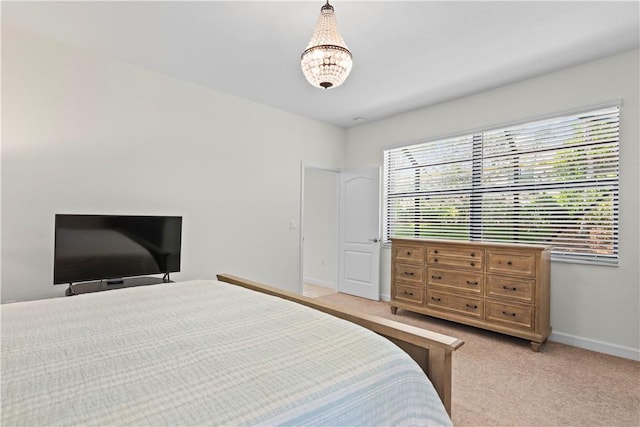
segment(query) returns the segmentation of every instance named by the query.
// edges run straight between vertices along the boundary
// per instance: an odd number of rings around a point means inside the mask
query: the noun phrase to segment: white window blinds
[[[619,106],[578,114],[570,115],[456,137],[386,150],[384,154],[385,188],[385,237],[409,237],[478,240],[517,243],[534,243],[551,245],[554,259],[579,260],[587,262],[618,263],[618,194]]]

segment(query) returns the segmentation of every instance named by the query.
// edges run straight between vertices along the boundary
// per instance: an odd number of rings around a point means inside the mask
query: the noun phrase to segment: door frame
[[[298,270],[299,274],[298,293],[303,296],[304,288],[304,235],[305,225],[304,220],[305,214],[304,210],[305,202],[305,197],[306,169],[312,169],[335,173],[338,180],[342,169],[333,168],[318,166],[301,162],[300,168],[300,207],[299,230],[299,266]],[[336,185],[335,193],[337,209],[335,213],[337,220],[338,227],[336,227],[335,243],[336,247],[336,257],[335,261],[337,267],[334,280],[336,292],[338,290],[339,278],[339,235],[340,231],[339,216],[340,202],[338,185]]]
[[[335,190],[336,204],[336,214],[338,226],[336,227],[335,244],[336,250],[335,259],[337,268],[334,280],[336,291],[339,291],[340,279],[341,258],[340,249],[340,234],[343,226],[341,216],[341,203],[340,174],[350,171],[348,170],[336,168],[319,166],[300,161],[300,188],[299,233],[298,288],[298,294],[303,295],[304,289],[304,236],[305,224],[304,220],[305,214],[304,210],[305,202],[305,197],[306,169],[314,169],[334,173],[337,175],[338,183]],[[380,243],[379,278],[378,282],[379,292],[381,292],[382,254],[383,245],[381,239]],[[379,232],[381,236],[382,230],[383,212],[381,211],[382,207],[378,206],[380,214]],[[379,200],[382,200],[382,171],[380,170]],[[360,169],[355,169],[352,171],[367,169],[369,168],[362,168]]]

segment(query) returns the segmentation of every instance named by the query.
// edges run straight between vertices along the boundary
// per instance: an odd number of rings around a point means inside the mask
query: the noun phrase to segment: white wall
[[[341,168],[344,155],[344,130],[96,55],[7,28],[2,28],[2,277],[2,301],[35,299],[63,295],[64,285],[53,286],[53,231],[54,213],[169,214],[183,216],[182,272],[172,275],[173,279],[213,278],[216,273],[228,272],[297,291],[299,278],[299,229],[289,230],[289,222],[300,220],[300,161],[330,168]]]
[[[146,70],[104,58],[4,27],[2,31],[1,284],[2,302],[60,296],[65,286],[53,286],[53,221],[55,213],[171,214],[184,216],[182,272],[173,279],[209,278],[220,272],[233,273],[294,290],[298,288],[299,230],[289,230],[289,222],[300,219],[300,162],[328,168],[380,166],[384,147],[585,107],[621,99],[620,267],[605,267],[552,263],[552,339],[638,359],[640,344],[640,221],[639,74],[639,52],[634,51],[348,130],[345,156],[345,130],[313,121]],[[389,298],[389,250],[383,250],[382,294]]]
[[[304,222],[304,261],[303,266],[305,283],[309,283],[336,289],[338,277],[338,199],[337,195],[339,172],[320,169],[312,167],[306,167],[304,181],[304,208],[303,212]]]
[[[382,151],[385,147],[469,131],[490,126],[510,123],[555,113],[584,108],[622,99],[620,146],[620,261],[618,267],[589,266],[556,262],[552,263],[551,322],[554,332],[550,339],[636,359],[640,356],[640,255],[639,201],[640,197],[639,98],[639,51],[636,50],[518,83],[353,128],[347,132],[347,167],[356,168],[382,164]],[[382,294],[388,297],[390,293],[390,250],[383,251]]]

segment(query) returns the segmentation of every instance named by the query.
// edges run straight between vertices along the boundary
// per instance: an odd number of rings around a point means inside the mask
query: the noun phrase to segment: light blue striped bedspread
[[[248,426],[289,425],[296,426],[451,425],[451,421],[431,384],[414,361],[387,340],[359,326],[300,305],[217,281],[191,281],[115,290],[69,297],[1,305],[1,408],[0,425],[5,426],[84,425],[201,425]]]

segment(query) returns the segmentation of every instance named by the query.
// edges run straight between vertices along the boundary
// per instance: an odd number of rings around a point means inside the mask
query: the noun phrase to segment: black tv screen
[[[153,274],[166,274],[180,271],[182,217],[172,216],[81,215],[73,214],[56,214],[55,220],[54,269],[54,284],[70,283],[108,279],[116,279]]]

